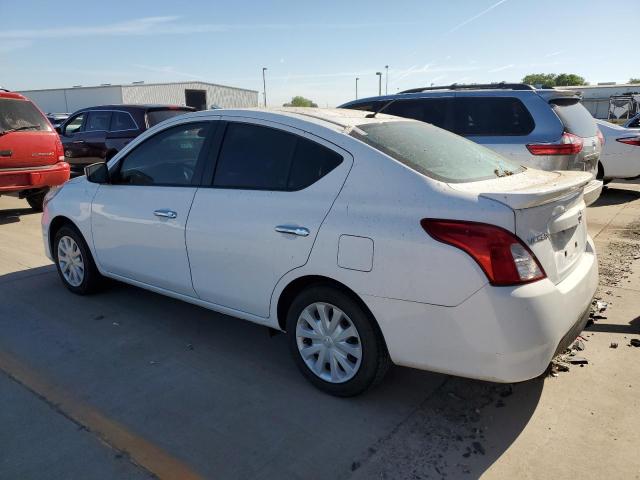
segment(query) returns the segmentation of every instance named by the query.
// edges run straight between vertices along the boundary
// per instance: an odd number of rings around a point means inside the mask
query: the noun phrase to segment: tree
[[[630,78],[628,83],[631,84],[640,84],[640,78]]]
[[[576,74],[569,74],[563,73],[559,74],[547,73],[549,74],[542,73],[537,74],[529,74],[522,79],[522,82],[528,84],[536,86],[541,86],[547,88],[559,86],[588,85],[584,78]]]
[[[297,96],[293,97],[291,102],[283,104],[283,106],[288,107],[318,107],[318,105],[310,100],[302,96]]]

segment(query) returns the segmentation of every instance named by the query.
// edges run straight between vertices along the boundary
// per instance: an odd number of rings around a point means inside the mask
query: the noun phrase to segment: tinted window
[[[155,110],[147,112],[147,120],[150,127],[170,118],[190,112],[193,110],[175,109],[166,109],[164,110]]]
[[[379,102],[370,102],[366,103],[356,104],[344,107],[344,108],[356,110],[367,111],[375,111],[377,108],[377,103]]]
[[[383,112],[392,115],[400,116],[405,118],[409,118],[430,123],[439,127],[444,127],[446,122],[447,114],[447,110],[450,104],[450,100],[446,99],[423,99],[401,100],[396,101],[389,105]]]
[[[303,138],[298,138],[298,142],[295,151],[294,157],[289,176],[288,187],[291,190],[299,190],[307,187],[323,177],[339,165],[342,161],[342,157],[335,152],[318,144]]]
[[[0,99],[0,131],[22,128],[36,130],[50,130],[49,123],[43,115],[31,102],[23,100],[5,99]]]
[[[85,113],[81,113],[70,120],[65,126],[63,134],[66,135],[71,135],[80,131],[84,120]]]
[[[631,120],[627,126],[627,128],[640,128],[640,116],[638,116]]]
[[[286,190],[289,171],[296,143],[297,136],[279,130],[255,125],[238,123],[229,123],[227,128],[219,157],[214,180],[214,186],[254,189],[281,190]]]
[[[422,122],[396,121],[360,125],[349,134],[397,160],[412,169],[424,175],[446,182],[468,182],[498,177],[521,172],[523,168],[509,161],[498,154],[486,148],[452,133]]]
[[[111,117],[111,111],[91,111],[89,113],[87,123],[85,127],[85,131],[108,131]]]
[[[530,114],[521,101],[515,98],[493,97],[475,98],[470,97],[466,98],[456,98],[454,102],[454,132],[463,135],[503,136],[526,135],[534,129],[534,123]]]
[[[193,180],[199,155],[203,146],[207,131],[207,123],[190,123],[165,130],[151,137],[128,154],[121,163],[116,183],[138,185],[190,185]]]
[[[584,106],[575,99],[556,99],[551,104],[553,109],[563,123],[566,131],[581,137],[592,137],[597,135],[597,125],[593,117]]]
[[[137,126],[129,113],[117,111],[112,113],[110,130],[113,131],[133,130],[137,129]]]

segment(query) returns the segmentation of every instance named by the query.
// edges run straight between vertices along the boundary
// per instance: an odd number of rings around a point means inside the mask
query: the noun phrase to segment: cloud
[[[479,18],[488,13],[500,5],[506,2],[508,0],[499,0],[499,1],[477,14],[469,18],[458,24],[452,28],[447,32],[449,34],[454,32],[464,26],[474,21]]]
[[[212,33],[231,31],[256,30],[272,30],[276,31],[316,29],[363,29],[380,27],[418,25],[420,22],[380,23],[345,23],[323,24],[240,24],[180,23],[181,16],[151,16],[104,25],[82,26],[74,26],[38,29],[21,29],[0,31],[0,39],[29,39],[60,38],[94,36],[122,36],[145,35]]]
[[[488,73],[492,73],[499,72],[509,69],[513,68],[516,65],[512,64],[508,64],[492,69],[488,70]]]
[[[20,49],[27,48],[33,44],[33,41],[29,40],[22,40],[11,40],[5,41],[0,43],[0,54],[4,53],[8,53]]]
[[[563,53],[564,53],[565,50],[560,50],[553,52],[549,53],[544,56],[546,58],[557,56]]]

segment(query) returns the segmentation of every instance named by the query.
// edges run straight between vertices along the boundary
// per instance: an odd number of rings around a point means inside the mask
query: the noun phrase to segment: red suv
[[[0,89],[0,195],[9,192],[19,192],[19,196],[25,199],[34,210],[41,210],[44,197],[49,187],[62,184],[69,179],[70,171],[69,164],[64,161],[64,152],[60,138],[42,112],[28,99],[20,94]]]

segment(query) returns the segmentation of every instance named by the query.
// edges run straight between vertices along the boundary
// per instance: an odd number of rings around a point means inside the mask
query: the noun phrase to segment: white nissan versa
[[[583,327],[598,280],[596,255],[587,231],[583,188],[591,179],[590,172],[544,172],[515,165],[490,150],[426,123],[354,110],[284,109],[276,110],[217,110],[187,114],[164,122],[138,137],[107,163],[87,167],[87,176],[74,179],[48,194],[42,222],[45,247],[67,288],[82,295],[95,289],[102,275],[286,332],[295,361],[306,377],[320,389],[338,396],[357,395],[381,379],[390,363],[499,382],[523,381],[542,374],[556,350],[570,342]]]

